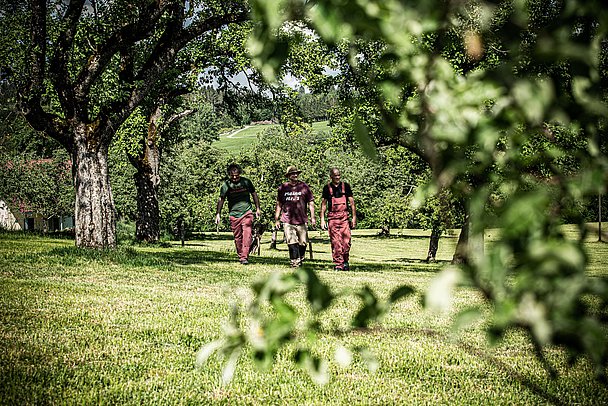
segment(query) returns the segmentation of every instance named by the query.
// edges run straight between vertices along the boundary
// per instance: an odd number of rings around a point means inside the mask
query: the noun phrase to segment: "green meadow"
[[[198,348],[219,337],[232,305],[251,300],[251,283],[272,273],[289,273],[286,245],[280,243],[277,250],[269,250],[269,235],[265,233],[260,256],[254,254],[248,267],[238,264],[230,233],[207,233],[181,246],[174,242],[161,246],[122,246],[113,251],[92,251],[75,248],[72,240],[15,233],[0,233],[0,404],[13,405],[42,404],[109,404],[132,405],[214,404],[235,405],[446,405],[608,405],[608,388],[594,379],[587,361],[568,366],[566,354],[559,348],[550,349],[547,355],[560,374],[553,380],[537,360],[527,339],[516,330],[495,346],[487,345],[482,322],[454,335],[450,327],[454,312],[470,304],[483,304],[477,292],[461,288],[455,297],[452,311],[437,314],[421,307],[421,296],[442,267],[450,262],[458,233],[441,238],[437,263],[423,264],[428,244],[428,232],[403,229],[390,238],[379,238],[374,230],[355,230],[350,272],[333,272],[327,233],[312,231],[313,259],[306,261],[333,290],[352,289],[366,285],[385,296],[398,284],[410,284],[418,292],[398,303],[383,323],[350,335],[322,337],[316,352],[330,359],[338,346],[367,345],[377,358],[377,370],[371,371],[358,358],[347,369],[331,362],[329,383],[319,387],[290,360],[294,348],[282,349],[270,371],[258,371],[246,353],[240,360],[232,383],[221,384],[222,362],[214,357],[202,369],[194,366]],[[608,276],[608,244],[597,242],[590,236],[587,245],[590,258],[590,274],[601,279]],[[344,326],[359,307],[355,299],[339,302],[324,315],[330,323]],[[293,305],[305,312],[304,298],[294,294]],[[496,232],[487,233],[487,244],[491,244]]]
[[[238,129],[234,129],[220,135],[220,138],[213,145],[219,149],[224,149],[230,152],[236,152],[249,147],[258,139],[258,135],[271,128],[280,128],[280,124],[268,124],[264,125],[258,125],[248,126]],[[312,132],[326,132],[331,131],[327,121],[323,121],[321,122],[316,122],[312,124]]]

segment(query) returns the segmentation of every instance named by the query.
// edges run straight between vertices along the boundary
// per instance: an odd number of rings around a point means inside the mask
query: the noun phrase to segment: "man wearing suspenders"
[[[349,184],[341,181],[341,174],[339,168],[332,168],[330,171],[331,182],[324,186],[322,195],[321,212],[321,229],[328,229],[332,248],[332,256],[336,271],[349,270],[349,253],[351,245],[351,228],[355,228],[357,222],[355,205],[351,188]],[[350,206],[352,217],[349,222],[348,206]],[[326,209],[328,221],[325,221],[325,213]]]

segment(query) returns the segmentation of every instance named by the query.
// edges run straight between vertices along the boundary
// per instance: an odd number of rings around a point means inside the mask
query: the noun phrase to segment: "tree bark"
[[[137,241],[156,242],[160,239],[160,229],[159,225],[160,219],[160,214],[157,194],[158,190],[158,166],[142,161],[137,166],[137,171],[134,176],[137,190],[137,197],[138,217],[136,221],[136,237]]]
[[[76,126],[75,135],[75,141],[73,155],[73,174],[76,193],[75,206],[75,226],[76,246],[91,248],[112,248],[116,246],[116,216],[109,178],[107,161],[108,153],[108,146],[102,143],[92,142],[88,135],[87,125],[81,125]]]
[[[157,108],[154,113],[150,116],[149,121],[148,133],[142,150],[140,155],[136,157],[129,156],[129,159],[137,171],[134,175],[134,179],[136,184],[137,194],[138,217],[136,221],[136,240],[148,242],[158,242],[160,238],[160,214],[158,198],[158,189],[160,182],[159,167],[160,169],[160,153],[158,145],[157,121],[161,118],[161,109]]]
[[[453,254],[452,264],[456,265],[459,264],[468,264],[469,262],[468,252],[469,234],[469,217],[470,216],[466,215],[461,230],[455,251],[454,256]]]
[[[429,247],[427,255],[426,262],[436,262],[436,255],[438,248],[439,241],[441,234],[440,228],[433,227],[431,233],[429,241]]]
[[[452,260],[452,264],[479,264],[483,257],[484,253],[484,234],[483,230],[478,234],[471,235],[470,230],[471,230],[470,215],[467,214],[459,236],[455,252]]]

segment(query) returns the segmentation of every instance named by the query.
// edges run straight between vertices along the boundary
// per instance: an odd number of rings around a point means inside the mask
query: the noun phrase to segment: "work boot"
[[[300,264],[301,264],[304,262],[306,250],[306,245],[298,245],[299,254]]]
[[[302,264],[301,263],[299,252],[298,244],[289,244],[288,247],[289,251],[290,263],[292,267],[298,267]]]

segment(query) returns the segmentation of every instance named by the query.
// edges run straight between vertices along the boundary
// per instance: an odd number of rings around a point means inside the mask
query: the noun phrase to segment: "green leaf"
[[[414,293],[415,293],[415,289],[409,286],[405,285],[404,285],[395,289],[391,294],[389,299],[389,303],[394,303],[403,298]]]
[[[225,345],[226,341],[223,339],[219,339],[208,343],[199,349],[197,353],[196,360],[196,367],[203,367],[210,357]]]
[[[355,349],[359,354],[362,360],[367,367],[369,371],[373,372],[377,371],[379,367],[379,363],[375,354],[366,347],[359,347]]]
[[[239,358],[241,353],[241,348],[235,348],[230,354],[228,359],[222,371],[222,383],[227,384],[231,382],[234,376]]]
[[[520,80],[516,82],[513,88],[513,96],[516,102],[520,107],[522,112],[531,124],[540,125],[550,104],[553,102],[554,94],[552,84],[548,78],[541,80],[536,80],[532,81]]]
[[[368,129],[357,115],[354,122],[354,133],[356,140],[357,140],[366,156],[376,162],[379,160],[377,150],[375,145],[373,141],[370,136]]]
[[[357,313],[352,321],[353,326],[359,328],[365,328],[372,322],[376,321],[385,313],[385,309],[378,300],[374,292],[367,286],[366,286],[357,292],[357,296],[363,301],[363,305]]]
[[[306,371],[314,382],[319,385],[325,385],[329,380],[329,367],[327,361],[315,356],[307,349],[298,349],[294,357],[297,364]]]
[[[341,345],[336,349],[335,353],[334,358],[339,365],[344,368],[348,367],[352,362],[353,358],[352,352],[343,346]]]
[[[481,319],[482,315],[481,309],[477,307],[472,307],[459,312],[457,315],[456,315],[452,324],[452,330],[455,332],[466,329],[471,326],[476,322]]]
[[[314,271],[308,266],[302,268],[298,271],[307,287],[307,299],[311,306],[313,312],[317,313],[326,309],[330,306],[335,296],[331,292],[329,286],[321,282]]]

